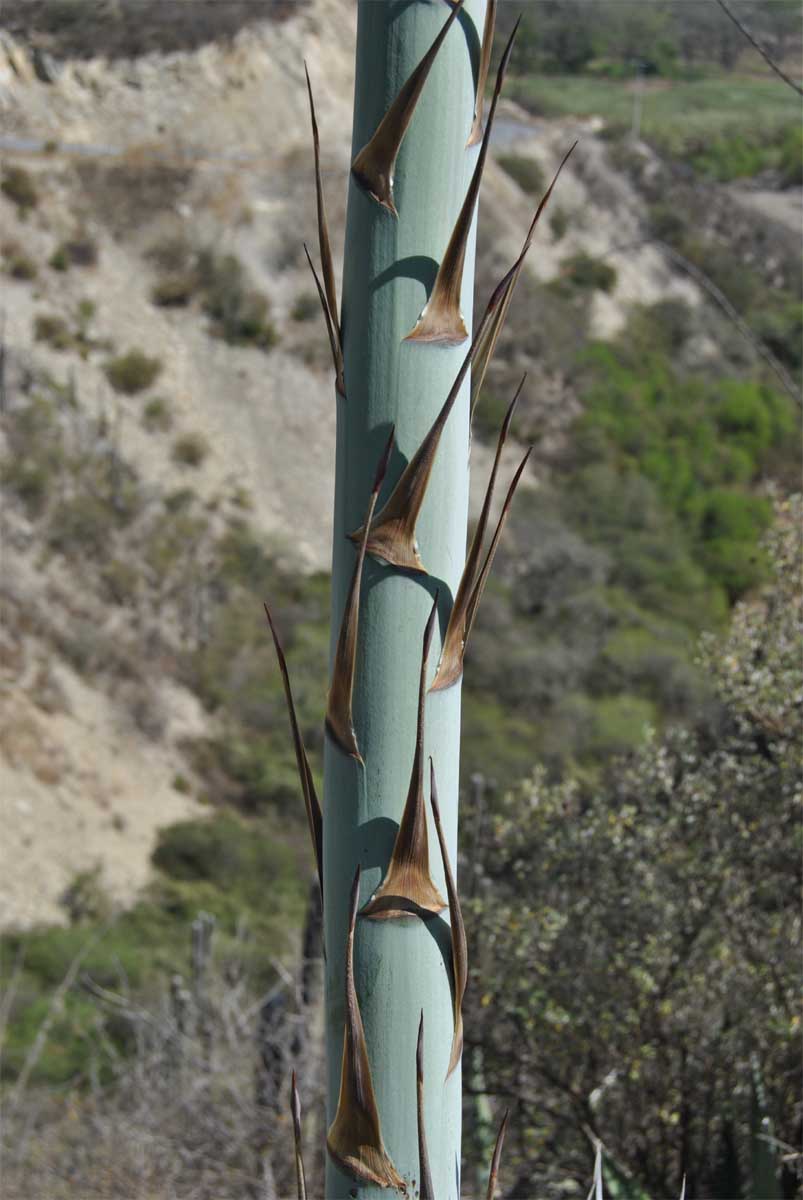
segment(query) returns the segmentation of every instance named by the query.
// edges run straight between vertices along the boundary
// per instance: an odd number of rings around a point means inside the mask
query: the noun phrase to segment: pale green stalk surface
[[[431,71],[398,158],[394,187],[398,221],[350,181],[342,310],[347,399],[339,399],[333,562],[332,631],[336,639],[356,552],[345,536],[362,524],[375,469],[392,423],[397,441],[379,504],[383,503],[443,403],[468,348],[404,343],[426,300],[476,160],[477,148],[465,149],[473,113],[474,87],[484,15],[484,0],[469,0],[447,37]],[[443,436],[418,526],[419,549],[430,576],[416,578],[367,557],[363,581],[354,704],[355,725],[365,769],[327,740],[325,755],[324,867],[327,986],[328,1120],[335,1114],[339,1087],[343,1028],[343,955],[349,887],[357,862],[363,866],[362,905],[382,882],[406,796],[414,750],[417,686],[423,632],[435,587],[440,589],[440,606],[427,677],[431,682],[465,555],[468,493],[469,393],[467,379]],[[459,1067],[445,1084],[452,1035],[451,954],[447,912],[431,920],[358,920],[355,958],[356,980],[386,1150],[415,1195],[418,1181],[414,1051],[420,1010],[425,1018],[427,1131],[437,1200],[458,1200],[461,1082]],[[368,141],[381,117],[450,14],[446,3],[362,1],[359,10],[353,155]],[[460,686],[428,696],[425,752],[435,760],[442,813],[453,866],[456,862],[460,714]],[[384,1193],[341,1172],[327,1161],[327,1197],[378,1197]],[[472,230],[463,283],[462,311],[470,330],[475,238]],[[428,808],[431,874],[445,896],[438,844]]]

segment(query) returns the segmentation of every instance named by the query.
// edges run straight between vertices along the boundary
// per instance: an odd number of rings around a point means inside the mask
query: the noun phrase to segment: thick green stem
[[[404,342],[426,303],[476,161],[477,148],[465,149],[472,123],[485,0],[468,0],[437,55],[398,156],[393,188],[397,219],[350,179],[342,307],[346,397],[338,397],[338,418],[332,600],[333,647],[337,637],[357,549],[346,536],[361,525],[375,470],[392,424],[396,426],[396,442],[377,512],[429,429],[452,384],[468,347]],[[436,587],[440,589],[438,617],[427,674],[431,683],[465,556],[468,494],[469,384],[467,380],[442,437],[417,529],[426,575],[410,575],[367,558],[363,576],[353,715],[364,767],[328,739],[325,752],[324,866],[327,991],[328,1119],[335,1117],[340,1083],[344,1022],[344,967],[349,889],[357,864],[362,865],[361,908],[383,882],[408,790],[414,753],[421,639]],[[460,1069],[446,1081],[453,1029],[448,911],[425,921],[418,918],[357,922],[354,959],[356,983],[385,1148],[414,1196],[419,1181],[415,1042],[422,1008],[426,1024],[425,1107],[434,1193],[441,1200],[457,1200],[459,1193],[461,1097]],[[451,11],[447,4],[422,0],[360,0],[352,156],[367,143],[392,100],[430,46]],[[456,863],[460,709],[460,687],[427,696],[424,753],[434,758],[450,861]],[[379,1197],[382,1191],[341,1171],[328,1161],[326,1198]],[[467,328],[471,330],[474,241],[473,230],[466,254],[461,305]],[[445,895],[443,872],[428,804],[431,874]]]

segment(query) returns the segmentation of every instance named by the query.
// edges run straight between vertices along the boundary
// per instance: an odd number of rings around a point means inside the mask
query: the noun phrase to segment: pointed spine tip
[[[293,1128],[298,1200],[307,1200],[305,1173],[303,1161],[301,1137],[301,1109],[295,1070],[293,1069],[291,1079],[291,1109]]]
[[[404,1182],[396,1170],[384,1147],[362,1020],[354,980],[354,938],[362,868],[358,865],[352,882],[349,899],[345,968],[345,1024],[340,1089],[336,1114],[327,1134],[327,1151],[340,1168],[357,1179],[386,1188],[404,1189]]]
[[[527,377],[525,372],[504,417],[498,439],[494,460],[478,522],[469,548],[457,593],[451,609],[439,664],[430,691],[444,690],[455,685],[463,675],[464,658],[474,614],[493,559],[493,552],[487,567],[480,567],[480,558],[491,506],[501,456],[517,404]],[[491,543],[495,550],[502,529],[498,526]],[[503,507],[500,523],[503,527],[509,508]]]
[[[442,911],[447,904],[432,880],[429,864],[429,848],[423,782],[424,754],[424,723],[426,692],[426,673],[436,614],[439,594],[436,590],[423,635],[414,754],[406,800],[387,871],[381,886],[362,911],[364,917],[372,919],[403,919],[417,916],[425,919]]]
[[[262,602],[273,640],[283,686],[290,723],[298,773],[306,810],[315,859],[321,895],[323,898],[323,824],[322,811],[317,795],[296,712],[285,654],[267,602]]]
[[[502,1118],[495,1142],[489,1174],[489,1179],[487,1193],[487,1200],[494,1200],[503,1146],[509,1114],[509,1109],[506,1108]]]
[[[439,343],[447,345],[459,344],[468,339],[468,334],[460,309],[460,302],[466,251],[478,198],[497,106],[518,26],[518,22],[506,45],[497,73],[491,105],[479,155],[428,300],[413,329],[404,340],[415,343]]]
[[[461,1060],[463,1048],[463,1029],[462,1006],[468,978],[468,955],[465,928],[454,876],[450,862],[439,807],[434,762],[430,755],[430,802],[441,855],[448,897],[452,948],[454,1028],[452,1046],[446,1076],[447,1081]]]
[[[434,1200],[434,1190],[432,1182],[425,1128],[424,1093],[424,1013],[421,1009],[416,1048],[416,1090],[419,1157],[419,1200]]]
[[[393,176],[396,159],[432,65],[447,34],[463,5],[464,0],[458,0],[430,47],[402,86],[380,121],[373,135],[352,161],[351,173],[358,185],[376,202],[384,208],[394,217],[398,217],[393,196]]]

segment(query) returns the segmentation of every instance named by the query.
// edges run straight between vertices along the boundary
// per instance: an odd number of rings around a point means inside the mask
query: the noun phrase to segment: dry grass
[[[296,978],[285,972],[268,995],[256,995],[248,975],[247,931],[243,930],[243,962],[229,959],[223,970],[213,956],[213,920],[202,913],[193,923],[191,963],[187,981],[176,973],[166,994],[147,1007],[128,993],[123,977],[116,992],[96,984],[75,960],[51,1007],[58,1008],[67,987],[78,987],[95,998],[98,1010],[89,1087],[55,1092],[12,1084],[6,1098],[3,1131],[3,1195],[6,1200],[76,1200],[244,1200],[271,1200],[294,1193],[292,1135],[287,1098],[290,1069],[298,1068],[306,1114],[307,1174],[313,1193],[320,1186],[322,1162],[311,1148],[322,1143],[321,1063],[316,1040],[309,1036],[320,997],[320,959],[304,959]],[[307,953],[320,927],[313,912],[308,919]],[[5,1012],[7,996],[2,996],[0,1013]]]

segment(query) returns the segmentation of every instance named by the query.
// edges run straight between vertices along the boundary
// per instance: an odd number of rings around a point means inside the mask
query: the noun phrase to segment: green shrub
[[[104,369],[111,386],[118,392],[128,395],[133,395],[150,387],[162,370],[162,362],[157,358],[151,358],[137,347],[106,363]]]
[[[498,157],[497,161],[503,169],[527,195],[539,195],[544,192],[546,184],[543,170],[538,161],[530,156],[526,156],[514,154],[506,154]]]
[[[565,235],[568,229],[570,223],[568,214],[564,208],[557,205],[551,213],[549,223],[554,243],[560,241]]]
[[[181,466],[198,467],[204,461],[210,450],[210,446],[206,438],[200,433],[189,432],[177,438],[173,445],[171,455],[173,461]]]
[[[483,440],[494,441],[498,436],[501,425],[510,403],[510,398],[489,389],[487,384],[479,397],[472,421],[472,427],[475,433]]]
[[[160,279],[153,287],[151,291],[151,299],[154,304],[160,307],[183,307],[189,304],[198,287],[198,281],[196,276],[191,270],[182,272],[174,272]]]
[[[140,577],[137,567],[132,563],[121,558],[112,558],[102,568],[100,576],[102,585],[108,598],[114,603],[121,605],[128,603],[135,597]]]
[[[770,303],[762,302],[756,305],[749,314],[749,321],[757,335],[786,367],[794,371],[799,371],[803,365],[803,306],[798,299],[786,293],[774,293]]]
[[[687,218],[677,205],[664,202],[657,202],[648,207],[648,220],[650,228],[656,236],[672,245],[678,246],[687,232]]]
[[[108,919],[111,913],[111,903],[102,883],[102,868],[99,864],[94,867],[77,873],[60,897],[60,903],[65,909],[72,925],[91,921]]]
[[[189,487],[179,487],[168,493],[164,498],[164,507],[168,513],[173,514],[184,512],[189,509],[197,498],[195,491]]]
[[[305,322],[314,319],[317,315],[320,309],[319,299],[315,293],[309,292],[302,292],[296,299],[291,311],[291,317],[294,321],[301,322]]]
[[[114,523],[107,504],[90,494],[80,494],[64,501],[55,508],[51,516],[48,529],[48,543],[51,548],[69,557],[80,555],[92,558],[101,558],[107,550],[109,533]]]
[[[778,166],[780,175],[781,187],[800,187],[803,183],[803,131],[797,122],[787,129],[781,140],[779,151],[779,159]]]
[[[37,341],[43,341],[56,350],[68,350],[74,345],[74,338],[66,321],[61,317],[54,314],[37,314],[34,319],[34,336]]]
[[[143,409],[142,424],[148,432],[164,432],[170,429],[172,425],[172,415],[168,401],[164,398],[156,396],[148,400]]]
[[[21,167],[12,165],[4,168],[0,189],[5,196],[15,204],[21,217],[27,215],[29,211],[37,206],[39,198],[35,183],[28,171]]]
[[[561,266],[568,280],[574,287],[590,290],[599,290],[607,293],[612,291],[616,283],[617,275],[615,268],[609,264],[584,252],[581,252],[562,261]]]
[[[35,278],[37,274],[37,267],[34,261],[20,245],[17,241],[11,241],[3,242],[2,249],[5,273],[15,279],[23,281],[29,281]]]
[[[231,895],[246,898],[259,905],[264,902],[266,883],[270,881],[271,894],[288,889],[296,890],[297,885],[292,878],[294,867],[287,855],[286,848],[272,838],[257,836],[254,824],[229,813],[222,813],[209,820],[184,821],[161,831],[152,858],[154,866],[171,878],[180,882],[204,881]]]
[[[53,403],[39,395],[33,397],[27,406],[15,409],[7,415],[6,431],[8,450],[2,461],[2,474],[4,482],[24,503],[30,517],[38,517],[43,513],[54,484],[64,469],[65,459],[62,434]]]
[[[99,254],[96,241],[86,233],[81,231],[61,242],[54,251],[49,261],[49,265],[54,269],[63,272],[73,266],[80,267],[91,267],[97,264]]]
[[[198,273],[203,295],[203,310],[213,319],[209,331],[231,344],[252,345],[267,350],[277,343],[278,335],[269,318],[269,302],[264,294],[248,285],[245,271],[240,261],[231,254],[220,255],[207,249],[198,256]]]
[[[71,264],[69,256],[63,244],[60,244],[53,252],[47,264],[53,269],[60,272],[66,272],[69,268]]]
[[[760,582],[764,575],[765,559],[759,545],[760,538],[769,525],[772,513],[770,502],[765,499],[719,487],[702,493],[694,498],[689,507],[689,514],[694,525],[699,544],[698,554],[712,576],[724,586],[733,601],[749,588]]]
[[[193,258],[193,251],[190,241],[182,234],[169,234],[160,238],[149,246],[145,253],[145,257],[160,271],[168,273],[177,273],[182,272],[190,266]]]

